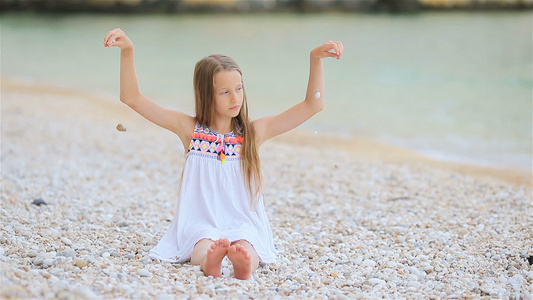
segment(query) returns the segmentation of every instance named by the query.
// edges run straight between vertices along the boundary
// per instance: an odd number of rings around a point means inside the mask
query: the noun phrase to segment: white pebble
[[[329,258],[329,256],[325,255],[323,257],[322,255],[319,259],[320,262],[324,262],[328,260]]]
[[[385,285],[386,283],[386,281],[376,278],[371,278],[373,279],[367,280],[373,285]]]
[[[418,290],[419,288],[420,290],[421,284],[421,283],[417,281],[408,281],[407,284],[408,287],[412,287]]]
[[[72,241],[66,237],[61,237],[60,240],[65,244],[69,246],[72,245]]]
[[[200,266],[198,265],[194,265],[196,266],[193,266],[192,270],[195,272],[200,272],[201,270]]]
[[[80,297],[80,298],[93,299],[98,299],[99,297],[93,292],[91,288],[83,286],[82,286],[75,288],[73,291],[74,295]]]
[[[321,94],[319,90],[317,89],[315,93],[315,98],[318,99],[321,97]]]
[[[145,269],[140,269],[136,272],[142,277],[148,277],[152,276],[152,273]]]
[[[49,258],[48,259],[44,259],[42,263],[44,267],[49,267],[53,265],[54,261],[53,259]]]
[[[367,260],[362,261],[362,265],[368,267],[373,267],[377,265],[378,264],[374,261],[369,259],[365,259]]]

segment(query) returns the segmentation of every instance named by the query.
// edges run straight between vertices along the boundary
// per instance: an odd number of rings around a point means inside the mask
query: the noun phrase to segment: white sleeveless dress
[[[150,251],[149,257],[171,262],[185,262],[190,260],[192,251],[196,243],[202,239],[217,240],[221,238],[227,238],[231,241],[246,240],[254,247],[262,263],[274,263],[277,253],[274,245],[272,231],[266,214],[262,197],[259,197],[256,207],[251,209],[250,194],[245,183],[240,162],[240,155],[242,147],[242,138],[237,136],[232,132],[224,135],[216,132],[207,127],[196,124],[187,153],[180,187],[178,203],[175,216],[169,230],[163,237],[155,248]]]

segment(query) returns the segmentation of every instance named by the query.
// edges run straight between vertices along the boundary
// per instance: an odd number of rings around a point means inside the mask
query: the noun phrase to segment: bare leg
[[[253,272],[258,268],[259,264],[259,258],[255,250],[252,245],[248,242],[244,240],[239,240],[241,241],[234,242],[229,249],[227,255],[230,261],[232,262],[234,270],[235,278],[244,280],[250,278],[252,272]]]
[[[221,277],[221,263],[223,259],[227,255],[230,244],[229,239],[220,239],[214,242],[209,239],[201,239],[195,246],[192,253],[191,258],[191,264],[199,265],[204,272],[206,276]]]

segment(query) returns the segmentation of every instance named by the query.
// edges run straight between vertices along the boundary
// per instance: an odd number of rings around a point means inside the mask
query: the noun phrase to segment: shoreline
[[[529,188],[533,188],[533,175],[531,170],[506,167],[487,166],[473,163],[442,160],[435,159],[411,149],[401,147],[369,138],[355,137],[331,137],[327,134],[321,133],[316,134],[306,129],[297,128],[292,131],[272,139],[272,141],[289,145],[294,144],[312,147],[318,149],[339,150],[364,160],[375,161],[382,161],[387,163],[415,165],[420,164],[446,171],[453,172],[482,179],[499,181]],[[153,124],[139,116],[129,108],[123,104],[119,100],[85,91],[77,91],[66,88],[42,85],[38,83],[24,83],[15,79],[0,77],[2,91],[21,91],[33,93],[41,93],[80,97],[86,101],[105,107],[105,111],[109,112],[110,120],[117,117],[117,114],[131,122],[139,122],[138,118],[152,126]]]
[[[310,146],[319,149],[334,149],[342,151],[370,161],[382,161],[387,163],[398,164],[416,165],[420,164],[446,171],[459,173],[465,175],[487,180],[494,180],[530,188],[533,187],[532,176],[531,171],[514,168],[499,167],[480,165],[468,163],[439,160],[430,157],[411,149],[404,148],[371,139],[359,138],[341,138],[343,137],[331,138],[324,134],[314,134],[307,130],[298,129],[293,132],[287,133],[273,139],[276,141],[284,143],[295,143],[299,145]],[[334,143],[340,139],[343,143]]]

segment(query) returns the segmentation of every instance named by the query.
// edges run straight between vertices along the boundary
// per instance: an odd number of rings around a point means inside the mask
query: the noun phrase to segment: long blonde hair
[[[194,85],[195,99],[196,121],[201,125],[210,127],[213,124],[215,116],[215,90],[214,85],[215,75],[221,71],[231,71],[235,70],[239,72],[242,79],[242,71],[236,62],[231,58],[225,55],[219,54],[215,54],[206,57],[197,62],[195,67],[193,83]],[[250,201],[251,207],[255,207],[257,196],[261,193],[262,181],[258,149],[255,140],[255,132],[251,121],[248,114],[248,109],[246,93],[242,81],[244,98],[241,109],[238,115],[232,119],[232,129],[234,133],[244,138],[240,161],[246,184],[249,190],[251,198]]]

